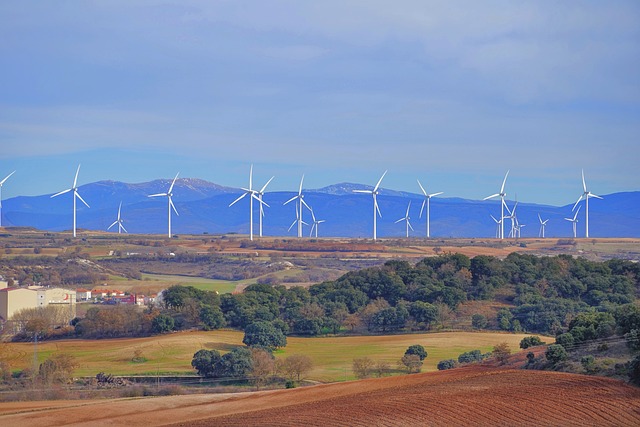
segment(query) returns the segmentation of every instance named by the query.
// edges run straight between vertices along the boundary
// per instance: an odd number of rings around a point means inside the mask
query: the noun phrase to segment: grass
[[[173,285],[192,286],[198,289],[209,291],[218,291],[218,293],[232,293],[235,289],[237,285],[242,283],[244,281],[228,281],[195,277],[173,275],[153,274],[143,274],[142,276],[143,280],[163,282],[169,286]],[[255,278],[253,280],[249,282],[255,282]]]
[[[306,354],[314,361],[314,368],[309,379],[326,382],[354,379],[351,369],[353,359],[368,356],[377,361],[384,360],[394,369],[408,346],[415,344],[422,344],[428,353],[422,372],[435,371],[438,361],[457,357],[460,353],[476,349],[487,353],[499,342],[507,342],[514,353],[519,350],[519,341],[528,334],[510,334],[495,332],[444,332],[437,333],[379,336],[355,336],[310,338],[288,337],[288,345],[275,353],[277,359],[296,354]],[[57,352],[72,354],[79,362],[76,376],[92,376],[101,371],[117,375],[195,374],[190,364],[193,354],[200,349],[215,349],[223,353],[242,345],[243,332],[230,330],[173,333],[154,337],[104,340],[67,340],[38,343],[38,358],[40,362]],[[12,369],[23,369],[33,365],[33,343],[8,343],[9,349],[15,356],[12,361]],[[132,362],[137,349],[148,362],[136,363]]]

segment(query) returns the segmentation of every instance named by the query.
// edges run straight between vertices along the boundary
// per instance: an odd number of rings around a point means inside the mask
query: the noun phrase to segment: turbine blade
[[[89,209],[90,207],[87,203],[80,195],[77,191],[76,189],[74,192],[74,193]]]
[[[167,193],[171,193],[175,183],[178,177],[179,173],[179,171],[174,178]]]
[[[275,177],[273,175],[262,188],[260,191],[261,194],[263,194],[269,184]]]
[[[250,193],[243,193],[243,194],[233,201],[229,206],[230,207],[243,198],[248,194]]]
[[[425,196],[429,196],[428,195],[419,180],[417,180],[417,184],[418,183],[421,190]]]
[[[304,174],[303,173],[301,180],[299,188],[299,192],[298,195],[301,195],[302,191],[303,182],[304,178]]]
[[[115,221],[106,229],[108,230],[112,228],[112,227],[118,223],[117,219],[116,221]]]
[[[165,193],[159,193],[157,194],[150,195],[147,197],[153,197],[166,196],[169,194]]]
[[[125,233],[129,233],[128,232],[124,226],[120,223],[119,225]]]
[[[434,197],[445,193],[443,192],[438,192],[430,195],[432,196],[430,197]]]
[[[16,171],[14,171],[7,176],[1,181],[0,182],[0,186],[2,186],[8,178],[12,176]]]
[[[251,197],[258,201],[261,205],[266,205],[264,206],[271,207],[266,203],[254,193],[251,193]]]
[[[173,210],[176,214],[178,217],[179,215],[179,214],[173,202],[171,197],[169,197],[169,203]]]
[[[488,200],[492,198],[500,196],[500,194],[494,194],[490,196],[484,198],[483,200]]]
[[[71,188],[76,188],[77,180],[80,168],[80,163],[79,165],[76,172],[74,180],[73,187]]]
[[[408,206],[406,212],[406,217],[410,216],[409,215],[409,212],[411,204],[411,201],[409,201]]]
[[[121,201],[119,207],[118,211],[118,215],[117,217],[119,221],[121,216],[121,211],[122,203]]]
[[[311,212],[311,207],[304,201],[305,200],[301,198],[301,201],[304,206],[306,206]]]
[[[587,193],[587,189],[584,175],[584,169],[582,169],[582,177],[583,189],[585,193]]]
[[[251,192],[252,188],[252,176],[253,164],[251,164],[250,169],[249,185],[249,189]]]
[[[539,212],[538,214],[539,221],[542,225],[543,222],[541,218]]]
[[[71,189],[66,189],[68,190],[64,190],[49,197],[52,198],[53,198],[66,193],[71,191]]]
[[[398,223],[406,219],[407,218],[401,218],[397,220],[393,223]]]
[[[296,221],[295,219],[290,226],[287,231],[289,232],[293,226],[297,223],[298,219],[296,217]]]
[[[594,197],[599,199],[603,199],[603,197],[597,195],[592,193],[589,193],[590,198],[591,197]]]
[[[415,231],[412,226],[410,222],[408,221],[410,220],[407,220],[407,224],[412,231]]]
[[[352,192],[357,193],[362,193],[370,194],[374,193],[370,190],[352,190]]]
[[[572,209],[572,212],[577,207],[579,203],[583,198],[584,194],[582,195],[581,195],[574,205]]]
[[[492,215],[490,215],[491,217],[494,221],[494,222],[499,223],[499,221]]]
[[[304,221],[302,221],[300,222],[304,225],[308,225],[306,226],[310,225]]]
[[[382,218],[382,215],[380,211],[379,206],[376,199],[374,197],[374,204],[375,208],[377,211],[379,216]]]
[[[373,192],[377,191],[381,183],[387,172],[387,170],[385,170],[385,171],[379,180],[374,188]]]
[[[509,169],[505,175],[505,177],[502,184],[500,194],[504,193],[504,189],[509,172]]]
[[[422,214],[426,204],[427,200],[425,199],[422,204],[419,216],[420,219],[422,216]]]
[[[284,203],[282,204],[285,205],[298,198],[298,195],[295,196],[288,200]]]

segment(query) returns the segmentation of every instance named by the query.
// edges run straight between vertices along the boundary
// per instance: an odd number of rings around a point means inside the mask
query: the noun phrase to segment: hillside
[[[260,425],[353,426],[392,425],[396,426],[433,425],[466,425],[493,426],[498,425],[631,426],[640,424],[640,390],[611,379],[561,373],[504,369],[476,366],[427,374],[418,374],[282,390],[251,393],[194,395],[138,399],[73,402],[21,402],[0,404],[0,423],[5,426],[109,425],[114,426],[146,426],[150,425],[205,426],[215,425],[234,426]]]
[[[79,192],[91,207],[78,204],[78,227],[93,230],[105,230],[116,219],[119,202],[123,201],[122,214],[125,228],[131,233],[164,233],[167,229],[167,204],[164,198],[148,198],[149,194],[166,192],[171,182],[165,179],[146,183],[130,184],[113,181],[102,181],[80,186]],[[180,234],[249,233],[248,200],[243,200],[232,207],[228,205],[241,194],[242,190],[222,186],[199,179],[181,178],[176,181],[173,200],[179,213],[172,221],[173,233]],[[353,193],[353,189],[368,188],[358,184],[343,183],[315,190],[303,190],[306,202],[314,209],[317,219],[326,221],[320,225],[319,237],[370,237],[372,233],[372,202],[370,196]],[[500,208],[499,201],[484,201],[461,199],[445,195],[431,199],[431,235],[438,238],[461,237],[495,237],[495,224],[489,215],[499,216]],[[52,199],[47,195],[28,197],[16,197],[3,201],[3,225],[31,227],[51,231],[69,230],[72,226],[72,198],[66,195]],[[605,195],[603,200],[594,199],[590,201],[590,237],[640,237],[640,191]],[[411,200],[410,216],[414,231],[409,234],[414,237],[426,236],[425,214],[420,219],[420,210],[423,199],[421,194],[382,189],[378,201],[383,217],[378,219],[378,237],[404,236],[405,225],[395,221],[405,216],[407,205]],[[522,229],[522,237],[537,237],[540,229],[538,215],[549,220],[545,232],[546,237],[572,237],[571,224],[563,218],[572,216],[573,200],[566,205],[560,207],[520,202],[517,209],[519,223],[526,225]],[[284,202],[295,196],[293,192],[267,192],[265,196],[264,234],[268,236],[295,236],[295,229],[287,230],[296,217],[294,203],[283,206]],[[578,237],[584,235],[584,207],[578,215]],[[258,233],[258,205],[254,203],[254,233]],[[311,224],[311,213],[305,209],[303,216],[304,221]],[[310,226],[304,226],[304,235],[309,236]],[[511,222],[505,221],[506,235]],[[512,208],[515,202],[508,200],[508,205]]]

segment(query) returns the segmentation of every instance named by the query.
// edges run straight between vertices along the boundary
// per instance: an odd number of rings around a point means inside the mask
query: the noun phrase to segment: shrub
[[[152,329],[154,333],[164,333],[169,332],[173,330],[175,325],[174,319],[170,316],[164,314],[160,314],[152,320]]]
[[[624,335],[626,343],[629,349],[634,352],[640,350],[640,330],[636,329],[634,329]]]
[[[401,360],[401,364],[407,368],[408,373],[416,373],[420,372],[423,362],[419,355],[415,354],[405,354]]]
[[[467,363],[472,363],[477,362],[483,360],[484,357],[480,350],[474,350],[467,352],[463,353],[458,356],[458,362],[462,364]]]
[[[445,359],[447,360],[443,360],[438,363],[437,368],[439,370],[445,370],[455,368],[457,364],[455,360],[453,359]]]
[[[557,344],[553,344],[548,347],[545,353],[547,360],[554,365],[566,360],[567,360],[568,356],[565,348],[561,345]]]
[[[504,343],[497,344],[494,348],[492,352],[493,356],[501,363],[505,363],[511,353],[511,349],[510,348],[506,342],[502,342]]]
[[[215,365],[220,361],[221,357],[219,352],[215,350],[210,350],[202,349],[195,353],[192,360],[191,364],[193,368],[195,368],[200,376],[209,377],[213,377],[215,372]]]
[[[572,334],[570,333],[565,333],[556,337],[556,344],[559,345],[563,346],[563,348],[567,349],[572,350],[575,344],[575,340]]]
[[[242,342],[248,346],[259,346],[273,350],[280,347],[286,347],[287,341],[282,331],[269,322],[263,321],[259,321],[251,324],[245,329],[245,335]]]
[[[527,349],[527,348],[541,345],[546,344],[537,336],[529,336],[522,339],[519,345],[521,349]]]
[[[631,362],[629,362],[628,374],[630,379],[630,382],[636,385],[640,386],[640,355],[634,358]]]
[[[359,379],[369,378],[372,374],[374,365],[374,361],[368,357],[364,356],[366,357],[353,359],[352,369],[356,377]]]

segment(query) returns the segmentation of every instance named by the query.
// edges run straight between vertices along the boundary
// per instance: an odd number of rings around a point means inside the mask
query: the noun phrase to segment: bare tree
[[[253,367],[251,373],[257,391],[262,386],[268,383],[269,379],[273,374],[275,369],[275,360],[271,353],[263,349],[257,348],[252,348],[251,350]]]
[[[295,354],[284,359],[280,367],[284,376],[292,380],[301,381],[313,368],[313,362],[309,356],[299,354]]]

